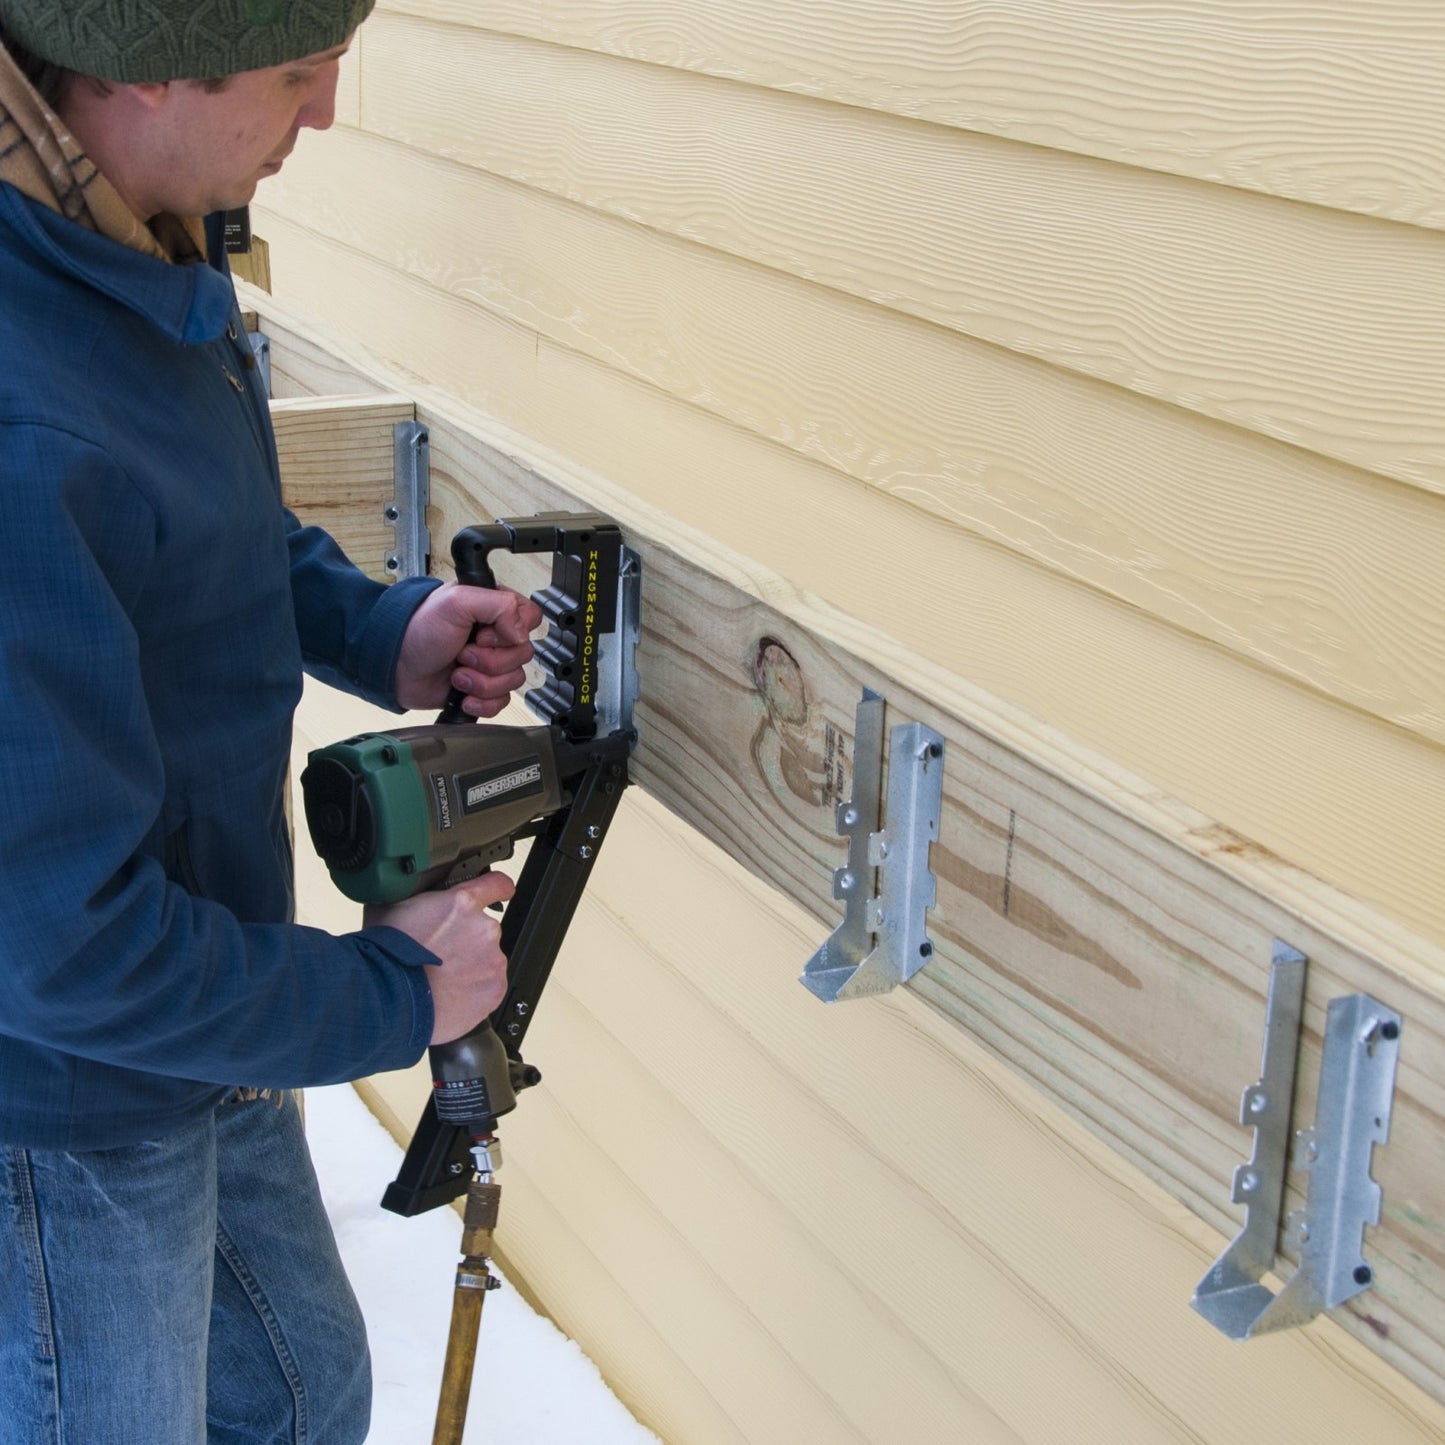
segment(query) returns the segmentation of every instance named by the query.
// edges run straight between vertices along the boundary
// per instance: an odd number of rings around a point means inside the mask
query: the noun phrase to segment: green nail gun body
[[[463,529],[452,542],[458,581],[495,587],[489,557],[493,551],[552,554],[552,584],[534,595],[549,628],[534,648],[547,678],[524,699],[544,723],[527,728],[464,721],[460,694],[453,692],[437,724],[359,735],[311,753],[301,781],[309,831],[338,888],[354,900],[385,905],[434,887],[453,886],[510,857],[518,840],[533,840],[502,923],[502,947],[508,958],[509,991],[498,1011],[463,1038],[430,1050],[435,1087],[399,1173],[382,1203],[395,1212],[413,1215],[465,1193],[474,1167],[488,1167],[484,1144],[520,1089],[537,1082],[541,1075],[522,1061],[519,1047],[624,788],[631,746],[641,569],[613,521],[598,514],[545,514]]]

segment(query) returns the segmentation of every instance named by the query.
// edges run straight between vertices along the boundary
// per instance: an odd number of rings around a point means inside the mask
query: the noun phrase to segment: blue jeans
[[[361,1445],[370,1415],[370,1368],[363,1322],[341,1265],[321,1200],[293,1096],[279,1108],[273,1099],[227,1101],[205,1118],[170,1135],[132,1147],[76,1154],[47,1150],[0,1149],[0,1445]]]

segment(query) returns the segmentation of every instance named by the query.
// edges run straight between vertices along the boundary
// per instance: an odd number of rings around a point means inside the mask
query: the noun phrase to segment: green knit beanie
[[[216,78],[286,63],[339,45],[366,18],[376,0],[0,0],[0,23],[39,60],[116,83]]]

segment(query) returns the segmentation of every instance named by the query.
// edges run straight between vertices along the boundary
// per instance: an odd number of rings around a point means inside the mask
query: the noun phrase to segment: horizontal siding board
[[[1445,492],[1445,419],[1437,402],[1445,381],[1445,256],[1432,233],[1352,216],[672,70],[385,14],[369,42],[362,114],[366,129],[984,340],[1428,489]]]
[[[691,1291],[692,1276],[684,1270],[670,1272],[671,1297],[660,1287],[636,1290],[634,1281],[651,1254],[655,1236],[652,1213],[636,1207],[624,1180],[614,1180],[606,1150],[593,1139],[580,1140],[563,1112],[544,1104],[533,1127],[541,1145],[534,1168],[514,1155],[505,1168],[503,1213],[497,1236],[500,1262],[513,1279],[524,1275],[527,1288],[537,1292],[561,1328],[579,1342],[636,1415],[665,1441],[686,1441],[690,1445],[758,1445],[738,1423],[736,1402],[724,1391],[720,1378],[740,1353],[736,1334],[752,1335],[746,1318],[739,1320],[715,1302],[711,1290]],[[692,1305],[692,1332],[713,1317],[735,1330],[732,1339],[714,1333],[697,1370],[685,1360],[692,1333],[679,1338],[672,1319],[678,1305]],[[750,1397],[779,1418],[799,1418],[806,1426],[818,1417],[806,1406],[795,1405],[796,1385],[779,1398],[749,1378]],[[596,1221],[605,1213],[613,1229],[599,1232]],[[580,1178],[590,1186],[580,1200],[576,1188]],[[665,1271],[673,1256],[664,1252],[659,1262]]]
[[[949,670],[1018,705],[1269,850],[1436,940],[1445,941],[1445,907],[1436,860],[1445,855],[1445,751],[1324,699],[1124,606],[856,484],[849,490],[835,472],[752,436],[466,302],[311,234],[272,213],[265,223],[275,236],[277,290],[328,316],[366,315],[370,343],[405,368],[495,416],[535,445],[618,481],[683,521],[900,639]]]
[[[1257,996],[1260,969],[1256,937],[1251,943],[1250,933],[1254,925],[1246,920],[1235,928],[1226,928],[1221,933],[1217,920],[1208,923],[1208,915],[1202,915],[1184,932],[1179,931],[1191,917],[1191,906],[1174,897],[1162,897],[1162,911],[1153,917],[1134,900],[1129,906],[1146,926],[1136,948],[1126,949],[1119,960],[1126,967],[1143,969],[1154,965],[1161,945],[1183,950],[1182,958],[1194,954],[1226,962],[1225,974],[1235,974],[1242,994],[1255,993],[1256,997],[1246,998],[1248,1025],[1239,1028],[1232,1039],[1226,1034],[1220,1038],[1200,1036],[1197,1028],[1192,1044],[1208,1053],[1211,1062],[1215,1052],[1230,1053],[1233,1063],[1222,1071],[1226,1074],[1246,1074],[1253,1064],[1257,1046]],[[488,474],[479,452],[474,455],[466,448],[458,449],[458,436],[449,434],[447,426],[423,407],[422,416],[431,416],[434,433],[435,459],[438,463],[439,505],[446,512],[457,504],[454,494],[455,480],[463,475],[468,478],[471,496],[470,513],[474,511],[496,479]],[[1147,861],[1140,855],[1139,867],[1123,864],[1098,845],[1107,841],[1107,828],[1103,835],[1098,828],[1098,814],[1090,823],[1090,808],[1085,808],[1073,818],[1090,846],[1084,856],[1090,867],[1085,867],[1080,879],[1095,893],[1103,892],[1104,886],[1101,882],[1107,874],[1120,873],[1127,879],[1141,876],[1147,869]],[[753,864],[763,858],[762,873],[766,876],[781,877],[775,866],[781,866],[784,872],[798,857],[798,850],[773,851],[766,839],[769,828],[765,823],[763,828],[751,832],[746,848],[740,850]],[[1024,892],[1049,905],[1055,915],[1081,936],[1088,922],[1070,922],[1068,907],[1059,905],[1060,894],[1044,883],[1039,883],[1020,871],[1019,878],[1020,893]],[[1422,1029],[1438,1033],[1445,1029],[1445,1021],[1437,1017],[1432,1025],[1427,1020],[1433,1006],[1437,1015],[1442,1010],[1420,997],[1407,1006],[1407,1016],[1417,1036]],[[688,624],[669,621],[670,613],[649,620],[649,629],[670,640],[669,646],[687,646]],[[705,704],[693,707],[684,693],[678,705],[697,715],[707,714],[720,720],[720,738],[727,730],[721,727],[721,719],[729,715],[732,707],[726,695],[716,694],[715,689],[710,712]],[[507,499],[517,506],[554,503],[556,499],[544,490],[529,492],[530,483],[517,490],[520,477],[514,477]],[[1324,975],[1318,985],[1323,994],[1328,994],[1339,982],[1329,978],[1329,957],[1331,950],[1327,944],[1316,952],[1316,943],[1312,941],[1307,945],[1316,959],[1316,968],[1324,967]],[[712,597],[700,604],[683,607],[680,617],[720,619],[723,610]],[[977,795],[996,796],[997,788],[980,777],[965,775],[960,782],[968,798]],[[773,744],[769,743],[760,754],[754,746],[752,766],[773,782],[769,785],[777,789],[779,772],[770,763],[766,753]],[[662,689],[669,697],[673,695],[678,677],[654,659],[644,664],[644,676],[670,677],[669,685]],[[830,696],[834,690],[822,684],[818,670],[819,660],[799,650],[808,676],[821,691]],[[661,575],[649,563],[653,576],[652,605],[660,604],[656,585],[662,585],[662,598],[676,585],[676,576]],[[659,750],[649,749],[646,776],[650,786],[656,789],[662,779],[657,771],[662,755]],[[774,802],[788,815],[799,814],[799,799],[779,794]],[[1390,1155],[1388,1190],[1393,1197],[1399,1192],[1400,1176],[1396,1171],[1397,1156]],[[739,763],[723,770],[730,779],[741,779],[749,775],[746,764]],[[943,855],[938,855],[939,874],[947,881],[954,881],[954,871]],[[953,900],[947,900],[940,918],[949,920],[961,918]],[[1048,810],[1020,803],[1020,811],[1029,816],[1042,816]],[[1404,1321],[1410,1316],[1394,1301],[1393,1321]],[[1182,1035],[1183,1030],[1170,1026],[1167,1019],[1159,1031],[1172,1036]],[[765,1031],[754,1025],[743,1031],[748,1038],[760,1038]],[[719,646],[714,650],[718,657],[727,657],[737,652],[733,647]],[[940,843],[946,854],[954,851],[956,839],[949,837]],[[1227,1091],[1231,1098],[1221,1107],[1232,1108],[1237,1094],[1237,1083]],[[635,903],[623,910],[625,916],[637,916],[640,908]],[[642,868],[643,877],[657,877],[657,868]],[[818,852],[834,853],[836,845],[826,842]],[[1402,1129],[1399,1138],[1402,1143],[1409,1143],[1409,1131]],[[1072,1041],[1060,1033],[1058,1045],[1072,1045]],[[1194,1078],[1195,1070],[1181,1065],[1181,1072]],[[1402,1163],[1409,1164],[1413,1150],[1407,1149]],[[1070,821],[1055,810],[1050,815],[1065,822]],[[1187,1116],[1192,1117],[1196,1110],[1181,1111],[1181,1120]],[[709,675],[722,682],[715,666]],[[1128,1020],[1119,1013],[1116,1021],[1122,1025]],[[689,911],[689,929],[697,921]],[[708,819],[709,828],[718,821],[715,815]],[[718,1093],[717,1088],[708,1088],[707,1097]],[[1439,988],[1439,971],[1435,970],[1435,987]],[[948,693],[953,689],[941,688],[938,697]],[[1188,1013],[1208,1014],[1208,1010],[1192,1010]],[[649,721],[649,736],[657,737]],[[1397,1341],[1404,1341],[1407,1334],[1397,1334]],[[1090,868],[1096,869],[1099,877],[1091,877]],[[1119,943],[1115,932],[1110,947]],[[845,1084],[845,1068],[840,1077],[840,1083]],[[811,852],[812,841],[801,853]],[[1020,827],[1020,835],[1027,839],[1027,832]],[[1143,897],[1156,897],[1150,889]],[[1174,1007],[1166,996],[1165,1007]],[[1428,1209],[1429,1195],[1422,1195]],[[606,994],[616,994],[618,990],[604,990]],[[670,956],[670,949],[663,949],[662,954]],[[1392,997],[1399,997],[1392,984]],[[1426,1043],[1426,1052],[1433,1053],[1430,1045]],[[971,746],[965,753],[975,756]],[[696,773],[696,769],[685,768],[686,772]],[[726,931],[708,931],[708,936],[715,932],[722,934]],[[1119,897],[1128,897],[1127,888]],[[858,1012],[857,1017],[861,1020],[866,1014]],[[1074,853],[1079,855],[1079,848],[1074,844]],[[727,749],[721,749],[722,756],[727,756]],[[1231,1163],[1238,1153],[1231,1152]],[[1227,1175],[1227,1170],[1220,1169],[1221,1175]],[[1399,987],[1406,987],[1403,977]],[[1059,828],[1059,822],[1055,822],[1055,833]],[[792,646],[800,646],[797,639]],[[683,1036],[690,1031],[683,1028]],[[1055,1052],[1067,1052],[1061,1048]],[[626,990],[630,995],[635,990]]]
[[[562,484],[508,460],[451,416],[455,401],[429,392],[418,395],[418,416],[430,426],[434,505],[446,531],[488,513],[592,504],[615,509],[643,551],[649,597],[639,667],[644,685],[637,775],[647,790],[827,922],[837,915],[827,884],[839,853],[822,765],[825,729],[846,738],[860,685],[885,693],[897,717],[919,717],[944,731],[949,750],[943,817],[933,859],[939,886],[931,996],[947,1007],[950,988],[967,1001],[974,979],[995,991],[1001,1025],[956,1007],[948,1012],[1029,1077],[1053,1070],[1059,1098],[1208,1219],[1223,1210],[1217,1187],[1198,1192],[1183,1177],[1198,1166],[1223,1179],[1239,1158],[1222,1140],[1236,1126],[1239,1079],[1254,1077],[1269,939],[1284,936],[1312,958],[1310,1022],[1316,1038],[1324,999],[1361,988],[1385,997],[1406,1016],[1419,1059],[1419,1093],[1400,1093],[1394,1135],[1401,1148],[1376,1162],[1382,1187],[1414,1210],[1386,1220],[1373,1246],[1383,1285],[1347,1313],[1357,1329],[1415,1378],[1440,1383],[1439,1317],[1445,1266],[1435,1247],[1439,1185],[1439,1040],[1445,1037],[1445,964],[1421,939],[1389,938],[1389,925],[1301,877],[1253,844],[1115,774],[919,658],[883,647],[880,636],[797,595],[775,578],[776,606],[764,605],[724,554],[689,540],[686,556],[654,542],[634,499],[574,476]],[[1142,1103],[1142,1120],[1109,1115],[1120,1083]],[[791,680],[779,709],[770,681],[781,667]],[[1380,939],[1386,963],[1345,940]],[[1037,1020],[1052,1025],[1040,1038],[1028,1035]],[[772,666],[756,666],[765,643]]]
[[[781,1368],[795,1372],[835,1416],[830,1432],[824,1420],[800,1438],[928,1443],[957,1431],[964,1436],[1014,1445],[1036,1432],[1015,1423],[1018,1402],[1004,1400],[966,1352],[957,1303],[966,1297],[994,1325],[995,1351],[1032,1346],[1064,1378],[1082,1384],[1100,1372],[1092,1350],[1066,1329],[1028,1328],[1040,1306],[980,1254],[960,1250],[951,1223],[876,1158],[870,1159],[842,1120],[795,1087],[770,1058],[695,998],[683,1000],[666,960],[644,955],[620,967],[619,944],[638,944],[592,914],[583,926],[592,942],[589,984],[637,1000],[627,1019],[609,1008],[604,1026],[563,987],[548,1002],[549,1032],[536,1046],[557,1062],[558,1084],[581,1137],[606,1140],[617,1165],[663,1218],[683,1222],[701,1263]],[[792,1137],[810,1144],[798,1159],[775,1128],[756,1134],[752,1149],[738,1149],[760,1119],[789,1117]],[[778,1426],[754,1404],[745,1417],[749,1439],[768,1439]],[[861,1248],[858,1218],[896,1221]],[[848,1198],[851,1210],[798,1208],[799,1194],[807,1201]],[[915,1263],[936,1257],[941,1268],[923,1279]],[[1122,1420],[1134,1414],[1126,1391],[1115,1396]],[[608,1128],[616,1119],[639,1121],[637,1127]],[[672,1067],[680,1053],[692,1055],[681,1072]],[[701,1101],[712,1106],[705,1120],[695,1112]],[[559,1189],[566,1164],[551,1171]]]
[[[335,120],[337,124],[356,125],[360,120],[360,84],[365,31],[360,29],[354,35],[350,49],[341,61],[335,103]]]
[[[498,1],[485,15],[457,0],[382,0],[339,101],[345,128],[289,163],[260,229],[279,245],[277,288],[363,330],[375,347],[525,434],[519,454],[587,466],[763,563],[816,708],[807,728],[767,710],[754,617],[731,617],[727,590],[681,589],[666,568],[644,673],[669,680],[647,699],[643,784],[827,922],[826,875],[840,848],[817,785],[820,719],[847,733],[846,704],[898,637],[927,657],[901,684],[904,711],[975,717],[975,681],[1049,721],[1027,733],[1062,793],[989,739],[950,733],[949,826],[937,847],[940,955],[909,993],[869,1008],[822,1010],[791,981],[818,924],[776,908],[646,800],[647,838],[623,830],[581,925],[590,947],[534,1033],[547,1081],[507,1130],[530,1213],[505,1240],[587,1335],[624,1331],[607,1368],[639,1384],[650,1423],[698,1445],[778,1438],[933,1443],[956,1414],[979,1445],[1236,1440],[1266,1433],[1421,1443],[1441,1436],[1445,1415],[1362,1354],[1361,1340],[1445,1400],[1439,1229],[1445,992],[1438,953],[1395,925],[1445,944],[1444,582],[1438,574],[1445,488],[1445,259],[1427,228],[1445,226],[1445,22],[1417,0],[1283,7],[1262,0],[865,6],[861,0]],[[1387,1193],[1377,1288],[1343,1320],[1239,1351],[1204,1330],[1182,1304],[1218,1242],[1137,1176],[1136,1167],[1227,1235],[1229,1171],[1248,1150],[1236,1100],[1257,1067],[1262,963],[1272,928],[1313,956],[1301,1117],[1311,1112],[1324,998],[1357,982],[1352,950],[1371,934],[1408,1027],[1392,1143],[1376,1160]],[[1160,856],[1104,821],[1117,779],[1077,768],[1073,737],[1127,763],[1163,793],[1118,783],[1175,845],[1271,900],[1222,912],[1187,868],[1159,891]],[[438,427],[433,532],[548,498]],[[842,680],[796,631],[795,582],[863,617],[828,635],[862,666]],[[301,391],[329,365],[320,349],[280,374]],[[1075,1117],[1025,1098],[1037,1084]],[[1076,1135],[1083,1119],[1121,1158]]]
[[[800,281],[352,130],[296,154],[266,202],[318,236],[356,250],[870,485],[1383,720],[1445,743],[1445,499],[1282,446]],[[376,207],[362,177],[386,194],[410,193],[407,209]],[[475,216],[485,216],[481,250]]]
[[[1436,0],[1319,0],[1289,7],[1269,0],[1194,0],[1171,4],[1121,4],[1116,0],[962,0],[951,6],[920,0],[650,0],[492,0],[481,14],[471,0],[383,0],[382,10],[488,29],[712,75],[1323,205],[1436,228],[1445,225],[1445,24]]]
[[[669,1307],[733,1320],[800,1358],[799,1388],[846,1370],[841,1400],[871,1389],[875,1426],[860,1438],[897,1445],[965,1438],[980,1445],[1234,1440],[1261,1435],[1330,1439],[1365,1430],[1382,1445],[1429,1441],[1445,1412],[1413,1391],[1395,1392],[1354,1343],[1329,1326],[1239,1349],[1210,1332],[1183,1306],[1216,1241],[906,996],[826,1010],[794,985],[790,963],[810,946],[810,925],[643,798],[625,802],[528,1043],[546,1078],[506,1121],[502,1245],[532,1283],[534,1263],[579,1334],[610,1344],[589,1317],[634,1278],[654,1272],[654,1212],[687,1235],[708,1266],[702,1295],[685,1294],[677,1277]],[[939,1356],[992,1406],[997,1424],[960,1412],[942,1426],[870,1348],[902,1320],[923,1352]],[[597,1285],[563,1272],[576,1231],[613,1269]],[[728,1350],[698,1364],[725,1400],[749,1388]],[[801,1432],[773,1397],[773,1411],[747,1439],[853,1439]],[[654,880],[664,873],[692,906],[686,912],[659,900]],[[409,1120],[425,1090],[412,1079],[400,1112]],[[857,1318],[852,1299],[876,1295],[877,1309]],[[640,1228],[597,1218],[615,1210]]]
[[[1417,994],[1395,977],[1352,985],[1331,959],[1330,940],[1304,920],[1272,920],[1246,906],[1230,917],[1216,911],[1216,877],[1181,870],[1162,883],[1155,871],[1165,859],[1068,788],[1057,788],[974,737],[945,772],[943,820],[932,855],[940,898],[931,928],[939,958],[919,987],[969,1023],[970,1032],[1033,1078],[1043,1069],[1067,1080],[1058,1095],[1106,1128],[1115,1145],[1212,1219],[1223,1206],[1217,1187],[1190,1194],[1187,1177],[1201,1164],[1216,1179],[1227,1179],[1239,1159],[1236,1129],[1240,1081],[1256,1077],[1261,1009],[1258,991],[1272,934],[1287,937],[1316,961],[1312,984],[1319,1000],[1364,986],[1391,998],[1412,1023],[1416,1049],[1432,1056],[1445,1016],[1436,981]],[[827,664],[797,633],[770,631],[796,660],[813,708],[794,736],[776,719],[751,742],[722,726],[728,684],[705,666],[709,656],[741,658],[758,630],[729,615],[719,596],[704,587],[693,595],[654,599],[652,626],[683,650],[697,649],[696,688],[675,675],[648,708],[649,724],[667,739],[651,756],[648,789],[697,825],[726,836],[737,857],[759,859],[759,873],[793,891],[803,835],[817,838],[816,867],[838,854],[822,840],[827,808],[811,814],[788,765],[822,753],[822,698],[842,701],[851,689],[826,683]],[[1387,1193],[1428,1211],[1373,1247],[1396,1271],[1389,1297],[1373,1298],[1361,1307],[1391,1336],[1392,1359],[1430,1378],[1443,1362],[1434,1323],[1440,1319],[1445,1260],[1436,1246],[1439,1214],[1426,1202],[1438,1192],[1440,1117],[1430,1095],[1396,1104],[1395,1153],[1376,1167]],[[748,774],[765,779],[764,792],[720,831],[714,798]],[[918,715],[951,736],[945,717],[903,702],[895,684],[868,683],[888,695],[898,717]],[[1137,1116],[1118,1110],[1119,1080],[1143,1107]],[[988,1014],[966,1005],[988,992],[1002,1005]],[[1018,1022],[1046,1025],[1019,1050]],[[1313,1117],[1310,1091],[1302,1088],[1299,1118]],[[976,820],[986,811],[1004,826],[980,828]],[[734,679],[739,702],[750,686],[745,675]]]
[[[685,1438],[700,1445],[750,1445],[730,1398],[715,1393],[719,1365],[742,1361],[756,1344],[749,1320],[732,1315],[733,1301],[714,1300],[715,1286],[705,1272],[696,1276],[698,1289],[684,1287],[695,1277],[694,1251],[671,1222],[642,1197],[608,1154],[578,1137],[558,1099],[549,1056],[547,1090],[526,1094],[527,1113],[507,1120],[497,1258],[510,1283],[517,1286],[565,1332],[580,1340],[614,1389],[624,1390],[629,1408],[666,1440]],[[696,1320],[745,1336],[742,1350],[735,1344],[704,1356],[704,1368],[697,1372],[686,1361],[686,1340],[673,1331],[646,1291],[632,1292],[636,1270],[620,1271],[617,1247],[594,1249],[588,1223],[614,1199],[616,1216],[645,1241],[652,1267],[667,1276],[679,1301],[691,1303]],[[308,679],[294,729],[291,774],[293,817],[304,816],[299,780],[310,750],[360,732],[434,720],[432,713],[395,716]],[[362,908],[335,889],[304,828],[295,837],[298,922],[343,934],[362,925]],[[425,1058],[414,1068],[373,1077],[359,1084],[358,1093],[403,1146],[409,1141],[430,1087]],[[511,1125],[525,1118],[555,1160],[572,1164],[565,1188],[538,1188]],[[833,1427],[840,1424],[836,1411],[795,1403],[796,1385],[790,1380],[780,1396],[765,1390],[766,1380],[753,1376],[752,1386],[764,1409]],[[514,706],[502,722],[535,721]],[[480,1347],[485,1351],[488,1325],[483,1324]],[[577,1158],[585,1142],[589,1158]],[[386,1181],[376,1180],[378,1198]],[[623,1247],[622,1259],[638,1245]]]
[[[794,1074],[696,997],[685,999],[675,970],[662,958],[625,958],[617,932],[592,915],[585,921],[593,944],[586,996],[596,1004],[598,988],[640,1003],[625,1014],[607,1007],[605,1030],[562,989],[546,1006],[554,1026],[537,1046],[554,1058],[580,1134],[596,1138],[614,1117],[643,1121],[610,1139],[619,1164],[660,1212],[688,1223],[711,1270],[783,1356],[851,1425],[847,1434],[801,1436],[924,1445],[951,1438],[1006,1443],[1047,1438],[1058,1422],[1057,1402],[1042,1397],[1008,1365],[1025,1355],[1068,1399],[1088,1402],[1087,1434],[1109,1420],[1123,1438],[1185,1440],[1188,1435],[1146,1387],[1111,1368],[1110,1352],[1072,1312],[1026,1282],[999,1243],[962,1230],[946,1205],[859,1138],[856,1121],[822,1104]],[[754,1416],[749,1439],[774,1439],[776,1423]],[[765,1119],[787,1120],[788,1129],[757,1127]]]
[[[1181,1311],[1168,1338],[1109,1287],[1135,1264],[1123,1239],[1097,1241],[1087,1262],[1076,1258],[1078,1236],[1050,1228],[1058,1192],[1018,1188],[1018,1174],[1048,1174],[1070,1150],[1045,1117],[1030,1119],[1017,1086],[959,1106],[986,1077],[983,1058],[951,1039],[944,1021],[913,1009],[902,995],[872,1008],[821,1010],[750,935],[737,955],[757,962],[739,966],[687,943],[698,930],[694,911],[648,909],[649,880],[685,849],[686,896],[706,898],[701,932],[728,939],[744,900],[741,882],[720,895],[706,887],[706,871],[719,868],[710,844],[677,828],[654,807],[640,803],[627,817],[628,860],[606,859],[599,908],[587,916],[588,936],[602,941],[601,968],[590,967],[591,950],[575,947],[561,980],[717,1138],[736,1140],[733,1115],[746,1107],[747,1163],[806,1221],[819,1199],[844,1198],[872,1219],[891,1221],[863,1262],[893,1280],[919,1338],[939,1340],[948,1359],[972,1359],[994,1390],[1007,1391],[1011,1345],[985,1298],[965,1279],[933,1281],[932,1266],[972,1269],[971,1255],[1032,1307],[1022,1331],[1067,1343],[1060,1364],[1077,1348],[1115,1377],[1116,1401],[1101,1404],[1094,1430],[1114,1420],[1125,1438],[1190,1439],[1189,1427],[1211,1435],[1249,1434],[1248,1407],[1239,1398],[1206,1400],[1202,1375],[1240,1365],[1239,1352],[1220,1338],[1199,1334]],[[1079,1221],[1091,1219],[1114,1180],[1074,1156]],[[843,1209],[812,1225],[848,1264],[852,1217]],[[1008,1412],[1041,1438],[1067,1438],[1057,1415],[1027,1417],[1034,1405],[1012,1398]],[[694,1059],[698,1035],[716,1037],[720,1028],[735,1034],[747,1064],[731,1068],[718,1047]],[[655,999],[671,1025],[665,1031],[617,1003],[639,997]],[[1043,1376],[1069,1387],[1030,1342],[1027,1355]],[[1187,1295],[1195,1279],[1192,1262],[1178,1265],[1177,1293]],[[1300,1432],[1328,1431],[1333,1411],[1327,1406]],[[1198,1376],[1177,1357],[1186,1338],[1197,1351]],[[751,1137],[759,1119],[779,1119],[764,1141]],[[936,1317],[925,1317],[924,1305],[936,1289],[944,1299]],[[802,1136],[820,1145],[794,1160],[794,1141]],[[806,954],[808,930],[797,925],[794,947]],[[876,1157],[850,1166],[849,1145]],[[635,934],[645,918],[650,947],[640,948]],[[888,1178],[900,1180],[902,1199],[888,1197]],[[957,1300],[971,1299],[978,1311],[960,1316]]]
[[[739,1427],[729,1400],[721,1398],[680,1356],[667,1316],[651,1308],[652,1300],[632,1295],[629,1249],[596,1252],[592,1222],[599,1209],[612,1207],[613,1192],[596,1189],[580,1206],[575,1194],[555,1198],[548,1169],[534,1171],[514,1155],[506,1166],[502,1217],[497,1236],[498,1259],[509,1280],[533,1295],[566,1334],[575,1339],[639,1420],[666,1441],[686,1440],[691,1445],[756,1445]],[[593,1180],[606,1168],[605,1153],[589,1140],[583,1153],[563,1119],[543,1118],[536,1127],[558,1131],[541,1134],[551,1161],[559,1165],[570,1159]],[[645,1212],[633,1211],[627,1221],[640,1236],[647,1233],[652,1218]],[[791,1392],[783,1401],[768,1399],[780,1416],[792,1412]],[[698,1303],[702,1311],[711,1310],[714,1302],[705,1295]],[[487,1348],[484,1324],[479,1348]],[[714,1362],[733,1357],[726,1349]],[[415,1099],[408,1101],[408,1113],[415,1113]]]
[[[677,1213],[665,1191],[654,1198],[653,1181],[630,1166],[631,1139],[663,1139],[672,1151],[677,1177],[716,1188],[718,1169],[703,1140],[677,1124],[678,1105],[650,1091],[639,1100],[636,1063],[618,1059],[604,1037],[592,1031],[560,1039],[559,1063],[579,1048],[597,1058],[586,1088],[567,1090],[567,1117],[553,1123],[571,1137],[560,1147],[528,1151],[520,1129],[507,1135],[543,1195],[571,1210],[582,1240],[601,1258],[629,1258],[631,1266],[617,1284],[660,1326],[680,1359],[694,1375],[749,1385],[714,1394],[740,1438],[750,1441],[766,1440],[781,1416],[798,1438],[852,1445],[872,1438],[850,1421],[847,1409],[806,1376],[768,1327],[753,1299],[718,1280],[717,1251],[736,1239],[715,1240],[686,1213]],[[759,1235],[757,1247],[776,1258],[772,1218],[761,1214],[735,1174],[729,1181],[738,1209],[729,1217],[735,1229],[751,1223]],[[795,1282],[813,1272],[810,1262],[785,1249],[792,1267],[782,1275]],[[602,1129],[592,1101],[601,1106],[607,1118]],[[553,1099],[542,1099],[539,1110],[557,1107]],[[561,999],[553,1012],[564,1016],[567,1002]]]

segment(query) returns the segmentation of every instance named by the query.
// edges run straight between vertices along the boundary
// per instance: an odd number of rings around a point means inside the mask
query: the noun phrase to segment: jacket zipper
[[[225,361],[220,360],[221,369],[233,388],[243,399],[254,438],[264,466],[278,496],[280,492],[279,476],[271,458],[271,449],[267,446],[265,421],[259,413],[259,407],[254,394]],[[249,343],[237,340],[240,335],[234,316],[227,324],[225,335],[227,341],[235,350],[245,346],[248,360],[254,365],[254,360],[250,352]]]

